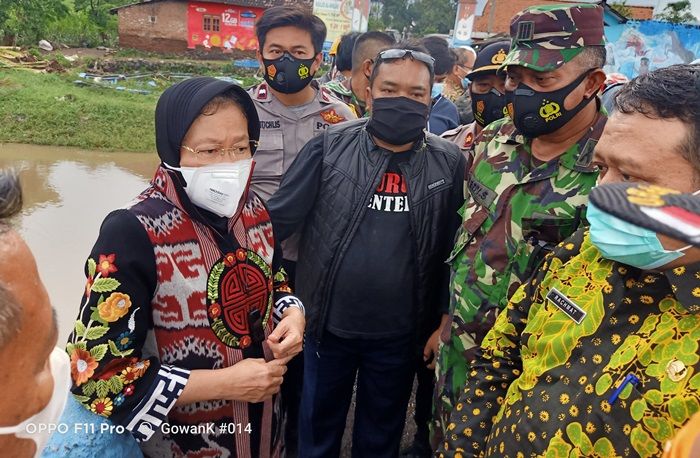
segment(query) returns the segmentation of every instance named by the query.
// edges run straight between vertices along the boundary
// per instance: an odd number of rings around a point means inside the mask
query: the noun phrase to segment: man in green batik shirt
[[[591,164],[593,150],[606,122],[605,112],[596,96],[604,80],[605,51],[602,8],[590,4],[531,7],[517,14],[511,22],[512,47],[502,67],[507,73],[505,90],[510,116],[488,125],[475,149],[475,159],[467,181],[468,195],[463,209],[463,223],[457,234],[455,246],[449,260],[452,273],[449,311],[443,318],[438,361],[433,434],[433,445],[438,443],[455,400],[466,379],[468,362],[492,325],[499,310],[505,307],[508,297],[532,273],[546,253],[576,230],[584,219],[587,196],[597,179],[597,171]]]
[[[617,93],[616,107],[596,148],[594,162],[601,170],[601,186],[592,190],[588,210],[590,231],[582,229],[563,243],[547,258],[536,275],[517,290],[476,353],[466,383],[447,426],[446,438],[437,456],[510,458],[536,456],[658,457],[674,434],[700,409],[700,218],[700,196],[688,196],[700,189],[700,68],[692,65],[675,65],[638,77]],[[657,132],[663,132],[663,140],[658,141]]]

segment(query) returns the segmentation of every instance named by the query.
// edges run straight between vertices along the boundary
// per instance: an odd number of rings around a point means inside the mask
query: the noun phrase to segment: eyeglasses
[[[233,160],[236,161],[242,159],[246,159],[258,148],[258,141],[252,140],[245,146],[237,146],[229,148],[211,148],[207,147],[203,148],[192,148],[183,144],[181,148],[195,155],[199,160],[209,160],[227,155]]]
[[[379,52],[377,60],[386,60],[403,59],[407,57],[417,60],[427,65],[432,75],[434,72],[434,58],[427,54],[422,52],[404,49],[389,49]]]

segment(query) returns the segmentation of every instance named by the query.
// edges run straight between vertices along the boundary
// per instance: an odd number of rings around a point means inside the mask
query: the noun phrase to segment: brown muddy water
[[[0,144],[0,168],[12,167],[19,171],[24,197],[24,209],[14,223],[27,242],[36,259],[39,271],[53,305],[56,309],[59,323],[59,345],[66,340],[76,318],[85,280],[83,269],[85,261],[96,239],[101,222],[110,211],[122,207],[146,187],[159,161],[156,154],[85,151],[72,148],[17,144]]]

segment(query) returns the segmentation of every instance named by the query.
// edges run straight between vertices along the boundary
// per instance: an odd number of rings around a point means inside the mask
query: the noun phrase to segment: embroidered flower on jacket
[[[121,378],[124,384],[129,384],[133,382],[142,376],[146,371],[150,365],[150,361],[146,360],[142,360],[135,363],[130,366],[126,367],[121,373]]]
[[[224,257],[223,259],[224,265],[228,267],[232,267],[236,262],[236,258],[234,254],[232,253],[227,253]]]
[[[89,297],[91,293],[91,289],[94,282],[94,280],[93,276],[88,276],[87,279],[85,289],[85,295]]]
[[[116,341],[116,345],[119,350],[124,351],[128,349],[132,345],[134,341],[132,334],[128,331],[121,333],[118,337]]]
[[[111,415],[113,408],[113,403],[111,399],[106,397],[104,398],[99,398],[94,400],[90,406],[90,409],[92,412],[105,417],[109,417]]]
[[[94,375],[94,371],[98,364],[88,351],[77,348],[75,348],[70,356],[71,364],[71,372],[72,378],[76,386],[79,386],[89,380]]]
[[[97,306],[98,311],[100,318],[107,322],[114,322],[127,314],[131,304],[130,296],[122,293],[114,292],[103,302]]]
[[[128,385],[124,388],[123,393],[126,396],[130,396],[134,393],[135,389],[135,386],[133,385]]]
[[[99,256],[99,260],[97,264],[96,269],[101,275],[103,277],[108,277],[111,273],[115,273],[118,270],[115,264],[114,264],[116,256],[115,254],[103,255],[102,254]]]
[[[114,399],[113,402],[114,406],[118,406],[122,405],[125,400],[125,397],[123,393],[119,393]]]

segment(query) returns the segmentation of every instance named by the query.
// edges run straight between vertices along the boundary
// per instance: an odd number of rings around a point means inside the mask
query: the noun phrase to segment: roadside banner
[[[453,37],[453,46],[457,47],[471,44],[471,39],[475,18],[476,8],[477,4],[476,0],[460,0],[458,6],[455,23]]]

